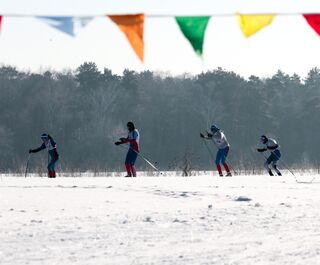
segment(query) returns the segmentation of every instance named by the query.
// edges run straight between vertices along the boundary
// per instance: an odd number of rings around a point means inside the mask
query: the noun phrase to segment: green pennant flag
[[[208,23],[210,18],[209,16],[179,16],[174,18],[176,19],[176,20],[180,28],[180,29],[186,38],[188,39],[192,46],[195,52],[200,56],[202,56],[203,48],[203,44],[205,32]]]

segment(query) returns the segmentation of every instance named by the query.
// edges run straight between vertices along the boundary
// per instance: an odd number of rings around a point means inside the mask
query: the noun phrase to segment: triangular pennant
[[[144,14],[138,14],[136,15],[119,15],[109,16],[109,17],[120,29],[126,36],[130,44],[139,58],[143,63],[144,57],[144,18],[145,18]]]
[[[0,16],[0,30],[1,32],[2,20],[2,16]]]
[[[81,18],[65,17],[40,17],[40,19],[44,20],[46,23],[55,28],[71,36],[75,36],[78,32],[79,29],[84,27],[93,19],[90,17]]]
[[[77,35],[81,29],[82,29],[88,25],[93,19],[93,17],[82,17],[80,18],[75,18],[73,19],[74,23],[74,35]]]
[[[271,15],[245,15],[237,14],[238,22],[242,32],[246,37],[249,37],[270,24],[271,24],[275,15],[269,14]]]
[[[307,14],[303,15],[305,19],[306,19],[308,23],[314,30],[319,36],[320,34],[320,15],[318,14]]]
[[[209,16],[189,17],[191,16],[179,16],[174,18],[176,19],[176,20],[180,28],[180,29],[184,35],[188,40],[192,46],[194,50],[198,55],[202,56],[203,50],[203,45],[206,28],[210,18]]]

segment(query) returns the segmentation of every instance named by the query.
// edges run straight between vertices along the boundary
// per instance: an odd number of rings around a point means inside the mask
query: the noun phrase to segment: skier
[[[260,140],[263,145],[263,147],[261,148],[257,148],[257,151],[260,152],[264,152],[268,150],[269,150],[271,154],[269,156],[264,164],[264,166],[267,170],[270,176],[274,176],[273,172],[272,171],[269,167],[270,164],[272,164],[273,169],[276,171],[277,175],[281,176],[282,175],[278,168],[277,167],[277,163],[279,160],[281,156],[281,154],[278,148],[279,148],[279,146],[275,140],[271,138],[268,138],[264,135],[263,134],[260,138]]]
[[[206,136],[201,133],[200,132],[200,137],[206,139],[212,139],[217,147],[218,149],[216,156],[216,160],[215,161],[218,172],[220,177],[222,177],[223,176],[221,167],[221,163],[224,167],[227,173],[226,175],[227,177],[231,177],[232,175],[228,166],[226,162],[226,160],[230,147],[226,137],[223,132],[217,126],[213,124],[211,127],[211,133],[207,132]]]
[[[30,148],[29,153],[36,153],[44,149],[47,149],[51,159],[47,167],[48,169],[48,177],[50,178],[54,178],[56,177],[55,166],[59,158],[59,156],[57,152],[56,144],[52,137],[48,134],[47,133],[43,133],[41,136],[41,138],[43,142],[41,146],[35,149],[31,149]]]
[[[115,142],[115,145],[117,145],[129,143],[129,149],[126,156],[125,162],[125,166],[127,173],[126,177],[136,177],[135,161],[136,161],[139,151],[139,144],[140,136],[139,132],[135,127],[134,123],[130,121],[127,124],[128,134],[127,138],[120,138],[119,141]]]

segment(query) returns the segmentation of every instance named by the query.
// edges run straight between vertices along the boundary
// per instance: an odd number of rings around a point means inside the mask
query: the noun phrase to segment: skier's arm
[[[259,152],[263,152],[267,151],[267,148],[257,148],[258,153]]]
[[[135,131],[133,131],[132,134],[132,139],[129,139],[129,135],[127,138],[120,138],[120,140],[122,143],[126,143],[135,144],[137,143],[138,133]]]
[[[44,142],[41,146],[35,149],[31,149],[30,148],[29,153],[36,153],[46,148]]]
[[[48,138],[50,142],[53,147],[56,147],[56,143],[50,135],[48,133]]]
[[[200,137],[206,139],[212,139],[212,134],[211,134],[207,132],[207,135],[205,135],[202,133],[200,133]]]
[[[50,135],[48,135],[48,137],[52,147],[55,148],[56,148],[56,143]]]
[[[119,141],[115,142],[115,145],[117,145],[129,143],[136,143],[136,139],[121,138],[120,137]]]
[[[121,143],[135,143],[136,141],[136,139],[121,138],[120,139]]]

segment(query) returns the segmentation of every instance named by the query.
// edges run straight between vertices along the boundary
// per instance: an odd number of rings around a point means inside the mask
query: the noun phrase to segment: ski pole
[[[29,153],[27,160],[25,172],[25,177],[26,179],[27,175],[29,163],[30,158],[31,154]]]
[[[298,181],[297,177],[296,176],[289,168],[283,160],[280,160],[280,156],[279,158],[275,153],[276,156],[279,160],[290,173],[294,176],[296,183],[312,183],[314,181],[315,177],[313,177],[311,181],[307,182],[302,181]]]
[[[160,173],[162,176],[163,174],[154,164],[149,161],[149,159],[148,159],[139,152],[138,152],[131,147],[129,146],[131,145],[126,144],[130,150],[131,149],[133,151],[139,156],[148,164],[154,169]],[[121,145],[121,144],[119,146],[125,149],[128,149],[124,146]]]
[[[202,137],[205,146],[209,154],[210,158],[210,159],[212,162],[213,154],[210,149],[205,139],[203,138]]]
[[[286,164],[287,163],[284,163],[281,159],[280,161],[280,157],[273,153],[284,166],[294,177],[296,182],[299,183],[299,181],[298,181],[296,176],[289,168]],[[264,153],[260,152],[261,154],[265,159],[266,160],[268,159],[265,155]]]

